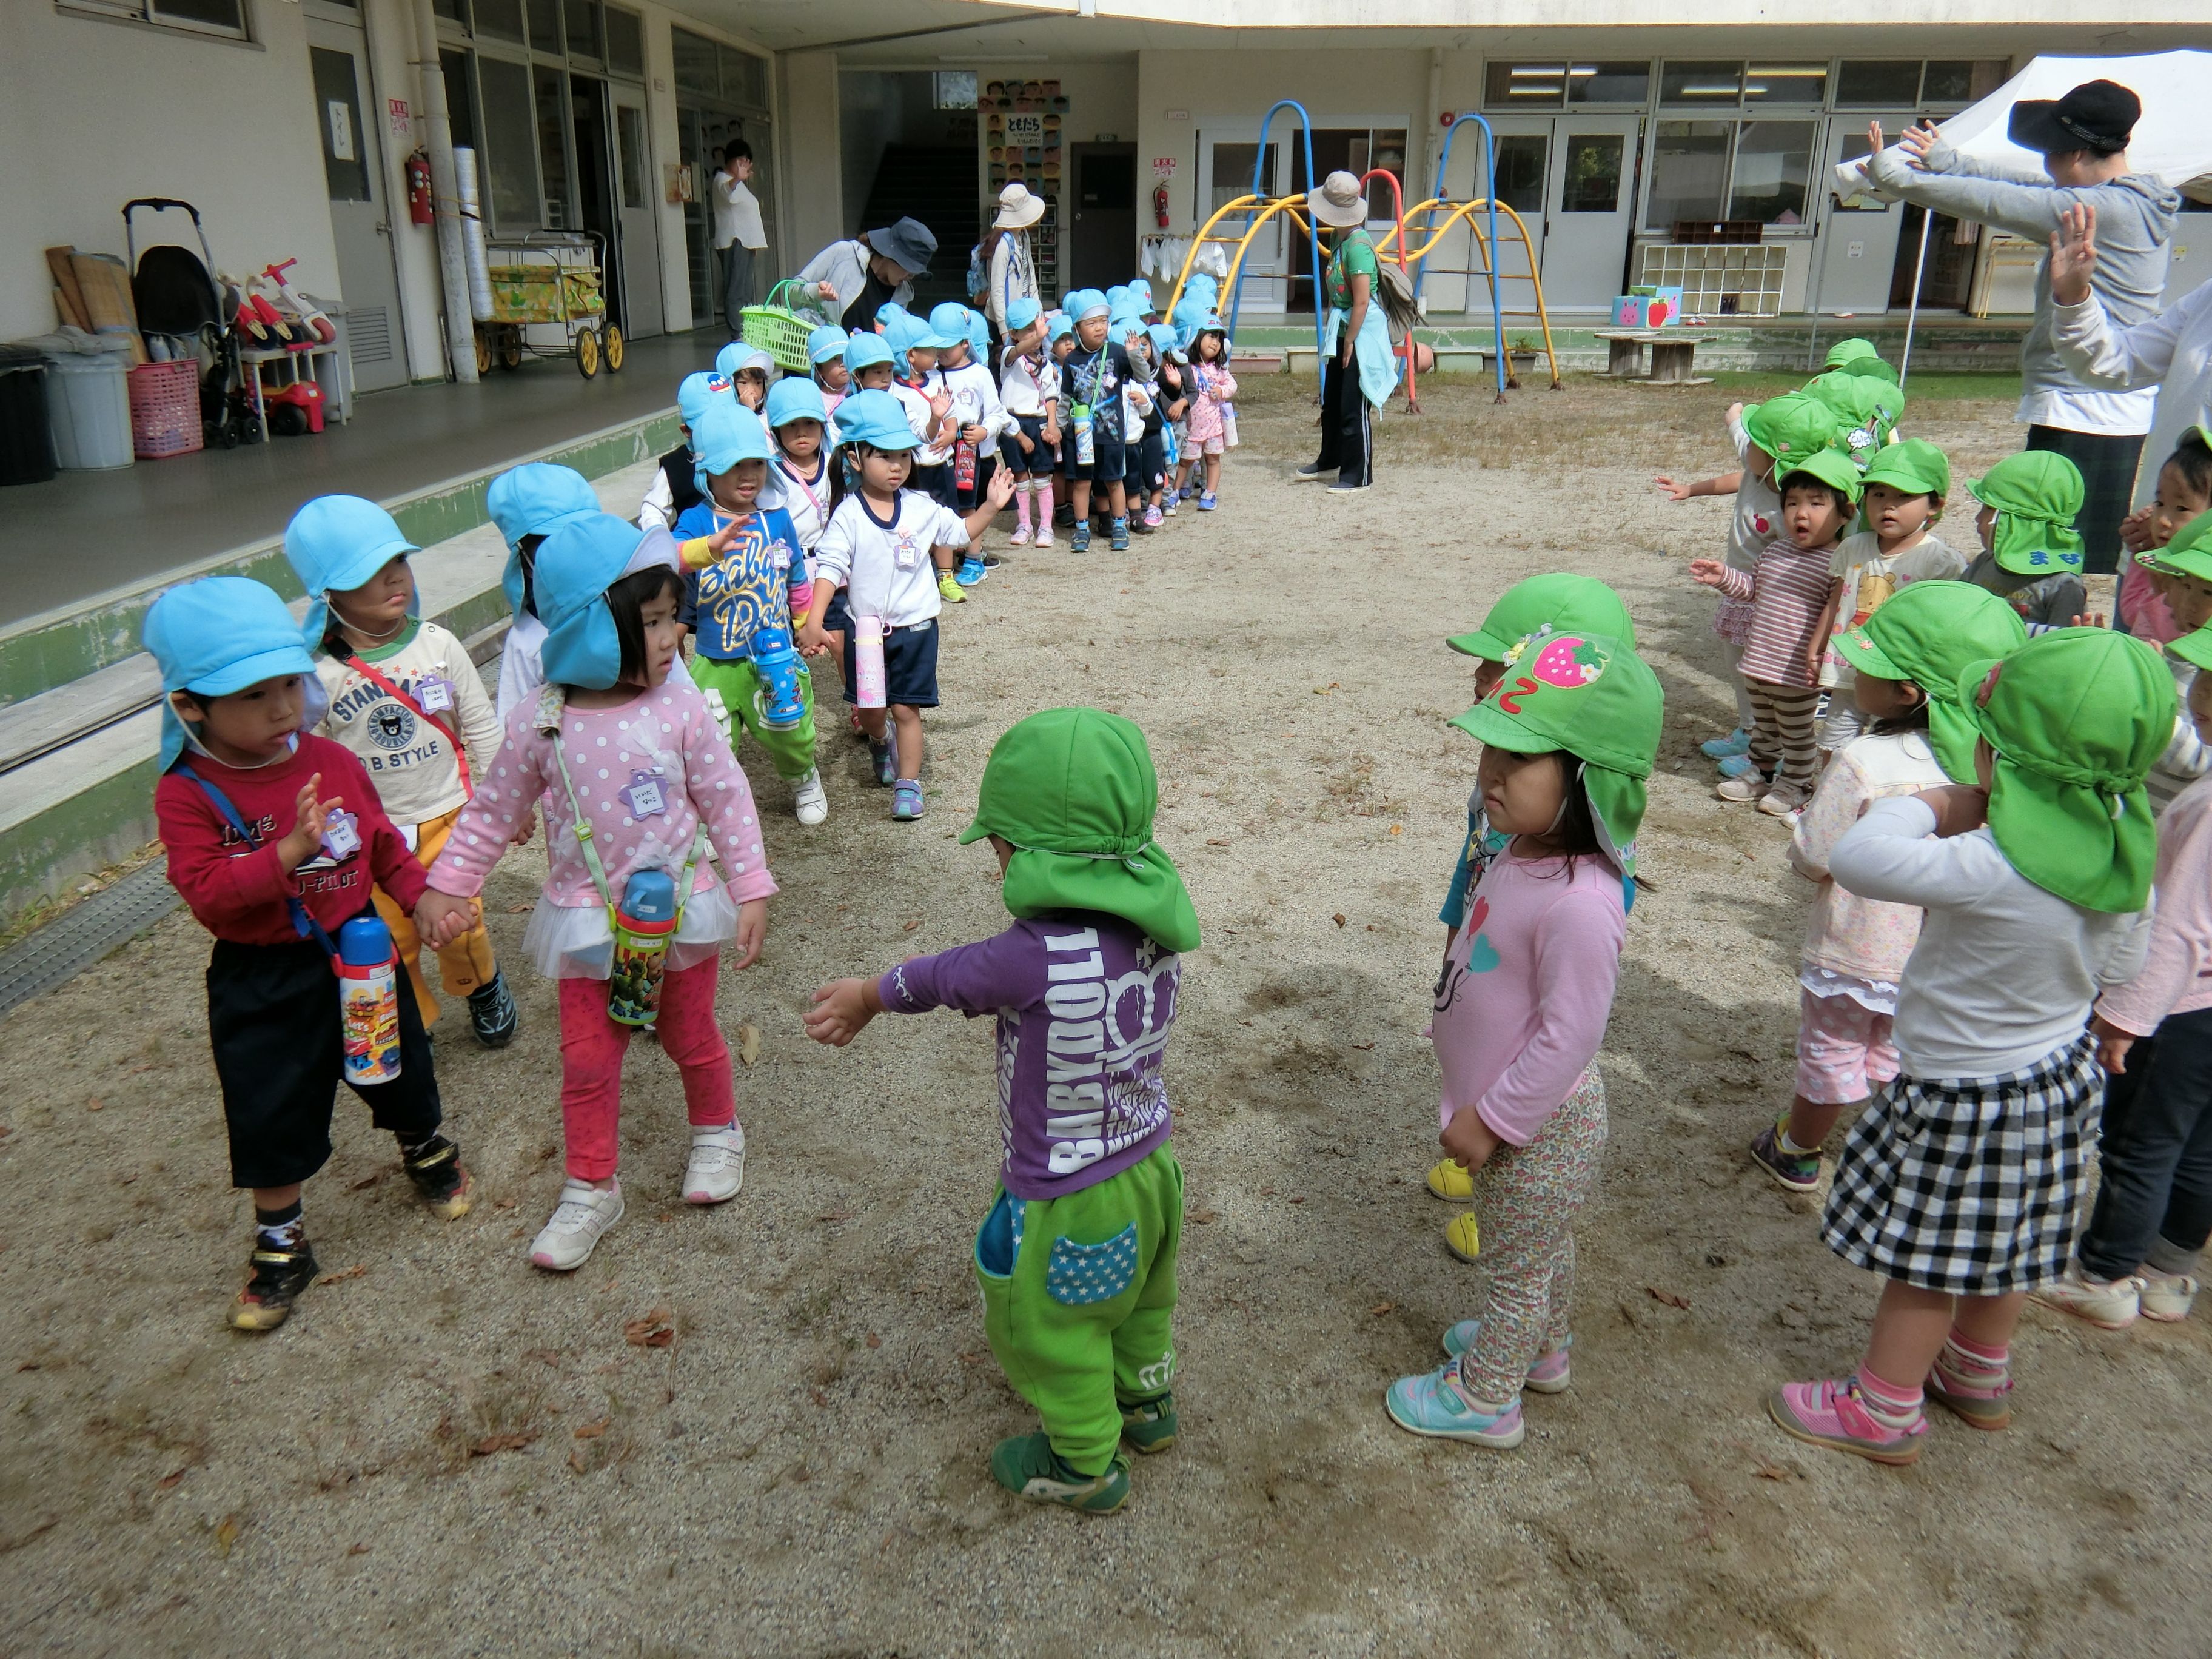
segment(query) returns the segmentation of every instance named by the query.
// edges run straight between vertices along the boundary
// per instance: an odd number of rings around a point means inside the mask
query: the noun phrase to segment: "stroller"
[[[264,441],[266,433],[253,407],[241,360],[237,317],[242,296],[231,285],[218,283],[213,274],[212,253],[197,208],[174,198],[139,198],[124,204],[128,259],[132,267],[132,293],[142,333],[170,337],[179,350],[189,349],[201,360],[200,404],[204,441],[227,448]],[[178,244],[151,245],[143,257],[136,255],[133,211],[179,210],[191,215],[205,259]]]

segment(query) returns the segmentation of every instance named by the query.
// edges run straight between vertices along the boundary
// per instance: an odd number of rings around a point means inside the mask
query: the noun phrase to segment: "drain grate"
[[[165,859],[143,867],[87,899],[0,955],[0,1015],[37,995],[62,985],[167,916],[181,902],[167,878]]]

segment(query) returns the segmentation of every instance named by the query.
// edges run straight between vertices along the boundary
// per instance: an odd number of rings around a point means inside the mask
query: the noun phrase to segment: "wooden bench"
[[[1692,384],[1696,337],[1676,328],[1655,330],[1600,331],[1595,337],[1608,342],[1608,376],[1618,379],[1647,380],[1657,384]],[[1650,356],[1650,368],[1646,370],[1644,353],[1648,345]]]

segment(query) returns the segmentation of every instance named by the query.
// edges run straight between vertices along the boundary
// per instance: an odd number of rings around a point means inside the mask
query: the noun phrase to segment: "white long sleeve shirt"
[[[2087,910],[2032,884],[2009,864],[1986,826],[1959,836],[1935,839],[1936,815],[1928,804],[1909,796],[1877,800],[1830,851],[1827,870],[1838,886],[1863,898],[1921,907],[1926,918],[1900,981],[1893,1035],[1905,1073],[1917,1078],[1986,1078],[2030,1068],[2080,1036],[2100,989],[2125,983],[2143,967],[2150,934],[2150,910],[2116,915]]]
[[[2190,427],[2212,420],[2212,281],[2208,281],[2148,321],[2116,330],[2094,290],[2080,306],[2052,306],[2054,344],[2070,371],[2086,386],[2118,392],[2158,388],[2133,504],[2147,504],[2154,494],[2159,470]]]
[[[978,445],[979,456],[994,456],[999,453],[1000,435],[1015,431],[1017,423],[1002,405],[999,386],[987,366],[971,360],[951,369],[939,371],[943,384],[955,399],[950,417],[960,425],[981,424],[987,434]]]

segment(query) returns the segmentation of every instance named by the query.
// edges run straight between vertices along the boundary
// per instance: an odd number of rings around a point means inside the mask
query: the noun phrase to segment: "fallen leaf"
[[[1333,686],[1313,688],[1314,695],[1320,696],[1328,696],[1336,687]]]
[[[673,1342],[673,1333],[668,1311],[664,1308],[656,1308],[642,1317],[627,1322],[623,1328],[625,1340],[629,1345],[648,1347],[666,1347]]]
[[[742,1023],[738,1028],[738,1054],[741,1063],[748,1066],[754,1065],[761,1050],[762,1040],[759,1030],[750,1023]]]
[[[1754,1472],[1759,1479],[1775,1481],[1784,1481],[1796,1478],[1796,1472],[1786,1467],[1760,1459],[1755,1465]]]
[[[1374,1316],[1383,1316],[1393,1311],[1395,1304],[1392,1301],[1385,1300],[1376,1304],[1370,1308],[1370,1315]]]
[[[1208,1224],[1218,1219],[1219,1212],[1216,1210],[1209,1208],[1190,1212],[1187,1218],[1189,1221],[1197,1224]]]
[[[15,1368],[18,1372],[34,1371],[41,1369],[41,1363],[34,1361],[27,1361],[21,1364]]]
[[[1273,1185],[1263,1185],[1258,1189],[1260,1195],[1273,1195],[1277,1189]]]
[[[1395,836],[1401,835],[1403,831],[1401,825],[1393,824],[1389,828],[1389,834]]]
[[[318,1287],[360,1278],[369,1270],[364,1263],[347,1269],[321,1275],[313,1282]]]
[[[524,914],[533,910],[535,907],[535,901],[525,901],[507,907],[507,914]]]
[[[881,1337],[876,1334],[871,1333],[865,1337],[865,1346],[871,1349],[876,1349],[881,1347]]]
[[[181,1481],[188,1471],[188,1468],[180,1468],[159,1479],[156,1483],[157,1490],[167,1491],[172,1489]]]
[[[586,1473],[586,1466],[580,1450],[572,1449],[568,1463],[572,1471],[579,1474]]]
[[[507,1200],[498,1200],[494,1201],[492,1207],[495,1211],[502,1212],[514,1210],[516,1206],[516,1201]]]
[[[1370,1051],[1376,1047],[1373,1041],[1364,1042],[1356,1043],[1350,1045],[1355,1049],[1362,1051]]]
[[[1333,919],[1336,926],[1341,928],[1346,926],[1347,920],[1345,915],[1340,912],[1334,915]]]
[[[574,1431],[573,1438],[580,1441],[595,1438],[604,1435],[611,1426],[611,1417],[581,1425]]]
[[[240,1524],[237,1516],[234,1514],[225,1517],[216,1528],[215,1541],[219,1553],[227,1557],[240,1533]]]
[[[92,1112],[98,1112],[104,1109],[104,1103],[99,1097],[93,1097],[88,1100],[86,1110]]]
[[[1228,840],[1218,838],[1207,838],[1206,844],[1209,846],[1224,847],[1231,844]]]
[[[349,1556],[364,1555],[370,1553],[370,1547],[363,1542],[356,1542],[349,1547],[345,1553]]]
[[[916,930],[920,924],[920,920],[916,919],[905,923],[902,928],[903,932],[910,933]]]
[[[1647,1285],[1647,1293],[1652,1299],[1674,1308],[1686,1310],[1691,1306],[1689,1298],[1676,1292]]]
[[[1292,1195],[1288,1201],[1293,1205],[1302,1205],[1306,1201],[1304,1195]]]
[[[819,1407],[826,1408],[830,1403],[828,1395],[823,1389],[817,1387],[810,1386],[807,1391],[813,1402]]]
[[[346,1190],[349,1192],[357,1192],[368,1189],[376,1184],[381,1179],[381,1172],[374,1172],[357,1181],[348,1184]]]
[[[1383,930],[1378,924],[1365,924],[1365,931],[1380,933]]]
[[[852,1219],[854,1212],[844,1211],[834,1211],[819,1214],[814,1218],[820,1223],[840,1223]]]
[[[468,1455],[472,1458],[493,1455],[504,1451],[525,1449],[538,1438],[535,1431],[506,1432],[483,1437],[470,1445]]]

